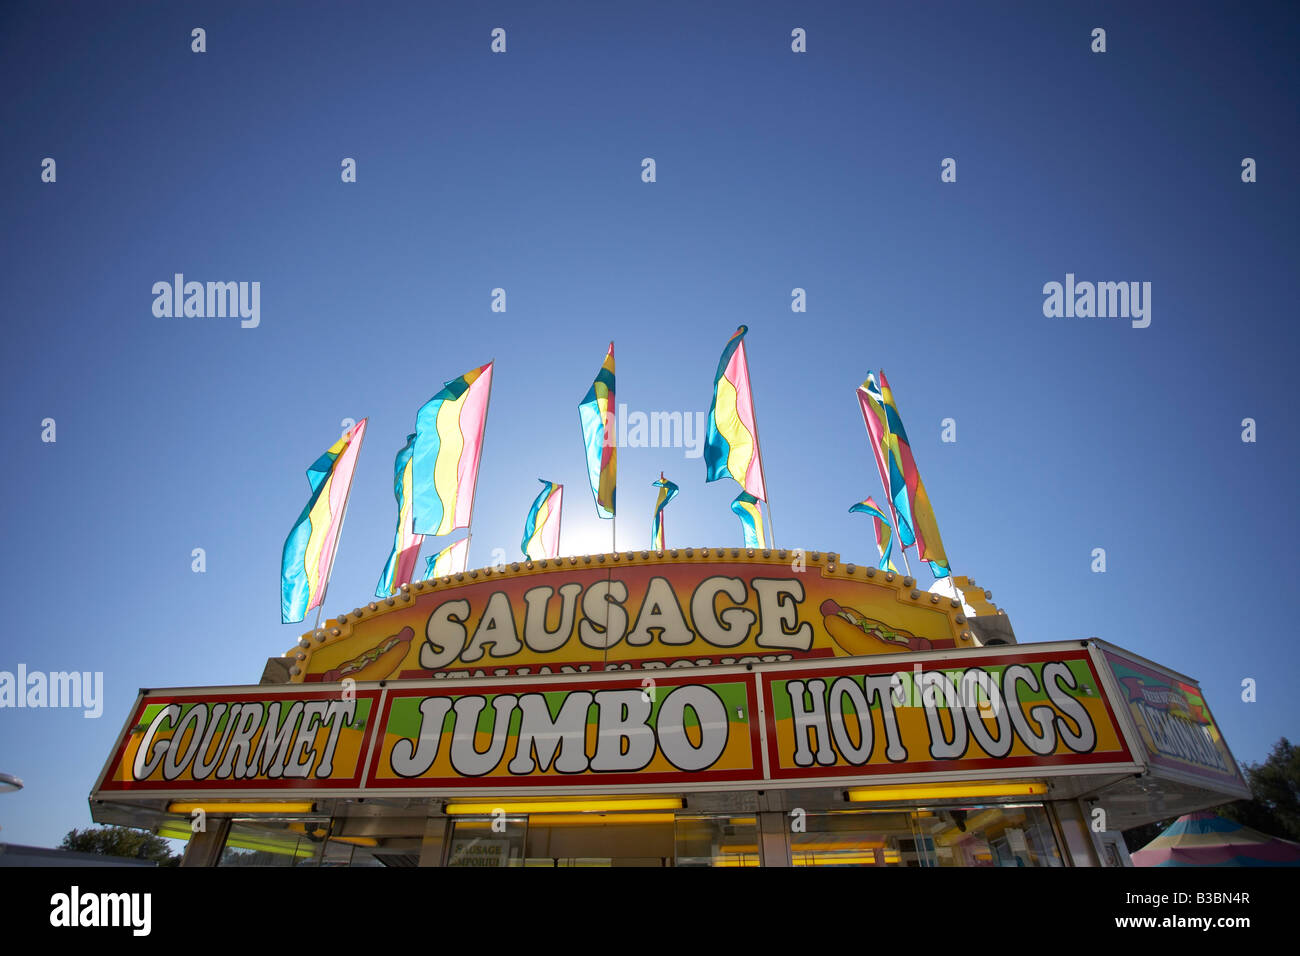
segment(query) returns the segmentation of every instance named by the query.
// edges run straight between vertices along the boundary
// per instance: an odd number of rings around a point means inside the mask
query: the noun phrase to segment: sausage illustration
[[[408,625],[398,633],[387,638],[357,657],[324,674],[322,678],[323,682],[336,682],[348,678],[358,681],[372,681],[387,678],[401,663],[408,651],[414,632]]]
[[[828,598],[820,607],[826,629],[838,646],[850,656],[860,656],[932,649],[932,644],[929,639],[890,629],[879,622],[866,617],[854,609],[842,607]]]

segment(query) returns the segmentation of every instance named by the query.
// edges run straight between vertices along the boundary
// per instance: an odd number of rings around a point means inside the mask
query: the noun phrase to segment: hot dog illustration
[[[842,607],[829,598],[821,604],[820,611],[825,617],[824,626],[839,647],[850,656],[862,656],[911,650],[915,651],[932,649],[932,644],[929,639],[890,629],[879,622],[866,617],[854,609]]]
[[[368,681],[381,680],[390,676],[406,656],[414,633],[412,627],[406,626],[398,633],[387,638],[355,658],[324,674],[322,679],[326,682],[335,682],[349,678],[356,681]]]

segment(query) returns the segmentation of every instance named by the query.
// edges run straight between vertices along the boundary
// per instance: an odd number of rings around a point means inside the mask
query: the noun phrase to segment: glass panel
[[[233,821],[218,864],[221,867],[243,866],[274,867],[313,866],[318,864],[328,826],[325,822],[292,823],[276,822],[255,823],[243,821]]]
[[[923,851],[928,866],[1019,867],[1064,866],[1045,809],[1038,805],[1019,806],[982,806],[921,811],[915,815],[918,834],[918,845]]]
[[[675,823],[676,865],[699,867],[747,867],[760,865],[759,836],[756,817],[712,815],[708,816],[678,816]]]
[[[794,830],[789,834],[792,866],[921,866],[909,812],[850,811],[827,813],[810,813],[803,818],[804,831]],[[799,822],[792,819],[792,827]]]
[[[581,814],[536,814],[529,817],[525,865],[565,867],[574,866],[642,866],[659,867],[672,865],[674,850],[674,824],[672,814],[650,813],[585,813]]]
[[[452,867],[503,867],[524,865],[525,845],[528,828],[528,818],[523,816],[497,818],[457,819],[453,825],[446,865]]]

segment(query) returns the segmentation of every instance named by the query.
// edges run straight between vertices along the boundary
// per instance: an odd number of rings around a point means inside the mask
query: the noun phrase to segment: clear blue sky
[[[716,358],[737,324],[749,324],[748,348],[778,543],[869,559],[870,521],[846,508],[879,488],[852,389],[882,365],[894,387],[955,568],[991,590],[1025,642],[1099,636],[1199,679],[1237,759],[1257,761],[1297,727],[1295,309],[1297,243],[1297,11],[1294,4],[844,4],[258,4],[6,4],[0,11],[4,327],[3,626],[0,669],[103,671],[106,701],[98,721],[74,711],[0,710],[0,769],[24,777],[26,790],[0,797],[0,841],[49,845],[89,819],[86,797],[140,686],[250,684],[304,629],[278,623],[279,554],[308,491],[304,472],[351,417],[371,416],[326,612],[369,601],[393,538],[392,458],[440,383],[494,357],[497,363],[470,558],[485,565],[498,546],[514,557],[539,476],[566,484],[565,551],[599,550],[606,539],[585,485],[576,408],[614,338],[619,400],[634,411],[707,411]],[[619,546],[645,547],[660,470],[682,487],[668,514],[669,546],[739,544],[731,482],[704,484],[704,463],[675,448],[620,451]],[[180,272],[190,279],[261,282],[261,327],[241,330],[236,319],[155,319],[151,286]],[[1082,280],[1152,282],[1152,322],[1044,318],[1042,286],[1070,272]],[[507,29],[507,54],[489,53],[491,28]],[[1258,183],[1240,182],[1242,157],[1258,160]],[[339,182],[342,158],[357,159],[358,183]],[[790,52],[792,28],[807,29],[808,53]],[[957,159],[958,182],[940,183],[942,158]],[[207,53],[190,52],[192,27],[207,29]],[[792,288],[807,289],[807,314],[790,312]],[[489,311],[492,288],[507,289],[508,312]],[[1089,52],[1095,26],[1108,30],[1106,54]],[[1258,443],[1241,442],[1242,418],[1258,421]],[[44,157],[57,159],[57,183],[39,181]],[[657,183],[641,182],[642,157],[657,160]],[[1240,701],[1244,677],[1258,680],[1258,702]],[[1093,548],[1106,548],[1107,573],[1090,572]],[[45,417],[57,420],[57,443],[40,442]],[[940,442],[945,417],[957,420],[957,443]],[[207,573],[191,573],[194,547],[206,549]]]

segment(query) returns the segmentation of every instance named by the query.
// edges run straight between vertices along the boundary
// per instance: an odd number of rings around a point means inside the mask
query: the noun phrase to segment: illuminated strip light
[[[197,810],[213,814],[245,814],[254,813],[277,814],[315,814],[315,804],[310,802],[263,802],[251,803],[227,802],[172,802],[168,804],[166,812],[176,814],[191,814]]]
[[[869,866],[880,865],[874,853],[859,854],[841,854],[825,853],[819,854],[807,853],[796,853],[792,854],[792,862],[799,866],[829,866],[840,865]]]
[[[848,799],[852,802],[877,802],[934,799],[957,799],[987,797],[1017,797],[1045,795],[1048,791],[1047,784],[1036,782],[985,781],[977,782],[945,784],[922,784],[910,786],[856,788],[848,790]]]
[[[878,849],[884,850],[888,846],[884,840],[857,840],[847,839],[837,840],[815,840],[792,842],[792,849],[796,852],[828,852],[867,851]]]
[[[443,811],[449,815],[466,815],[491,816],[501,812],[507,815],[518,814],[580,813],[612,813],[622,811],[678,810],[684,808],[684,800],[679,798],[635,797],[624,800],[607,799],[601,800],[586,800],[578,799],[545,801],[448,803]]]

